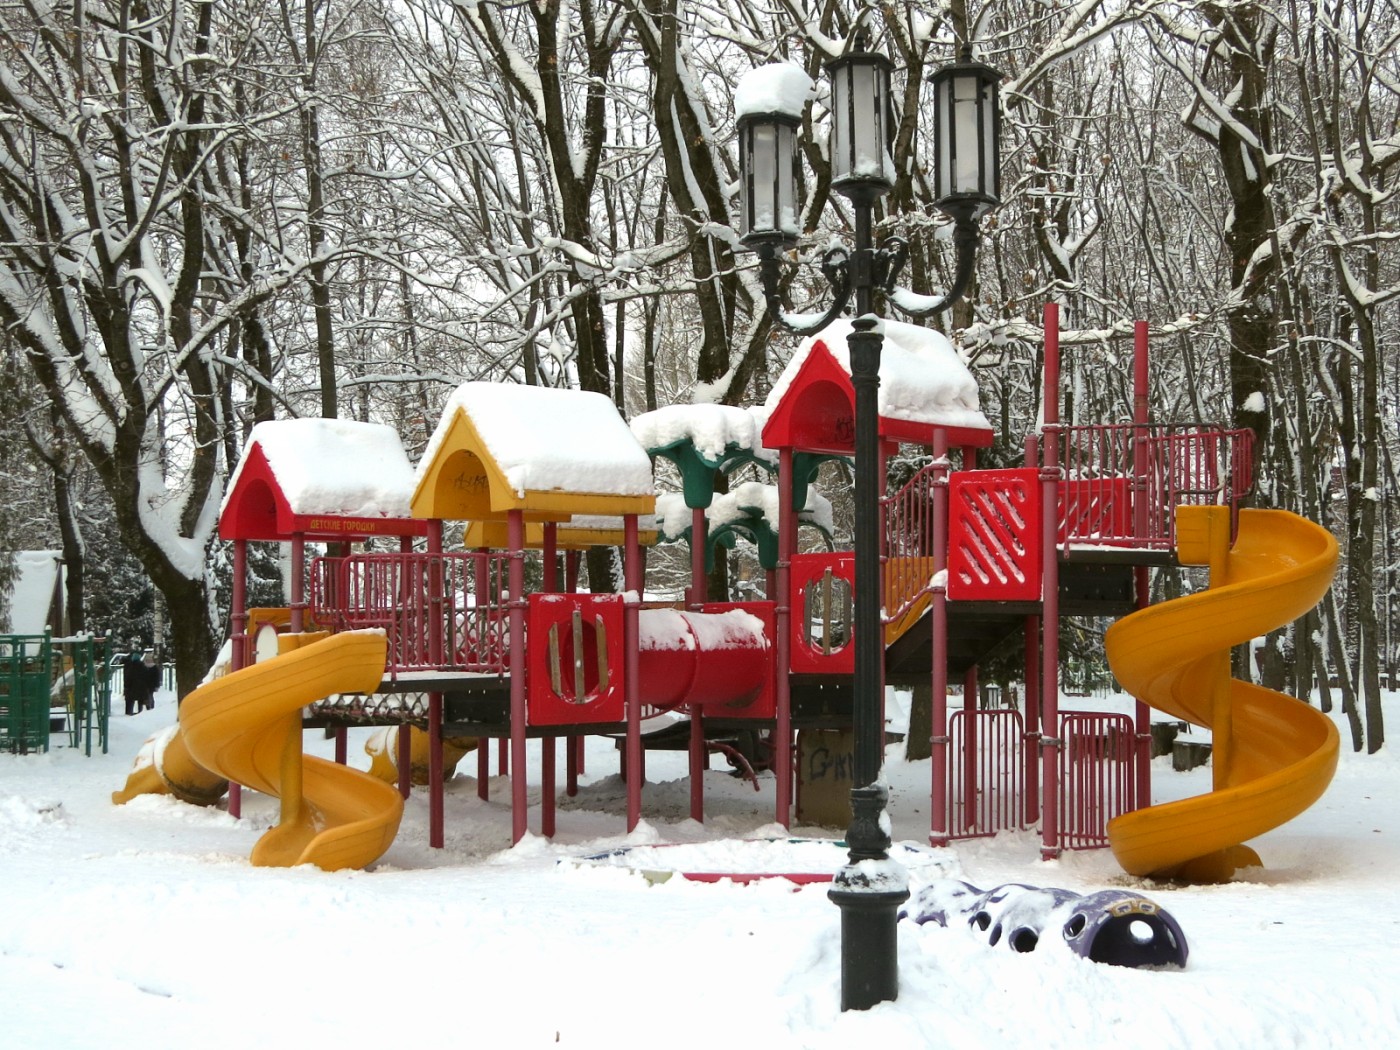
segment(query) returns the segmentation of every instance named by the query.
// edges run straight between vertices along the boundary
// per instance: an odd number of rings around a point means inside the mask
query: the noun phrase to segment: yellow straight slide
[[[379,779],[323,759],[303,755],[301,707],[337,692],[373,692],[381,683],[387,643],[381,631],[358,631],[329,635],[283,635],[281,654],[203,685],[185,698],[180,707],[180,732],[191,755],[203,768],[281,800],[281,820],[258,841],[250,858],[255,866],[289,866],[310,863],[327,870],[364,867],[377,859],[391,846],[402,816],[403,800],[395,788]]]
[[[1337,542],[1326,529],[1285,511],[1240,510],[1237,539],[1232,548],[1228,507],[1180,507],[1177,513],[1178,558],[1183,564],[1210,565],[1210,589],[1141,610],[1114,624],[1106,634],[1106,653],[1113,672],[1126,691],[1167,714],[1213,730],[1213,789],[1209,794],[1134,811],[1110,821],[1107,834],[1116,859],[1129,874],[1196,882],[1227,881],[1237,868],[1259,864],[1258,855],[1242,843],[1296,817],[1318,799],[1331,781],[1337,762],[1339,736],[1330,718],[1302,701],[1230,677],[1230,649],[1300,617],[1318,603],[1330,585],[1338,554]]]

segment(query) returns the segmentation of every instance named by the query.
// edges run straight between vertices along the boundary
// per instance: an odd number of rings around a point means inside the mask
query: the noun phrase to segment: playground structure
[[[0,750],[19,754],[48,751],[52,736],[60,734],[68,748],[82,747],[89,756],[94,746],[107,753],[110,694],[106,640],[91,636],[57,637],[48,633],[0,635]]]
[[[390,845],[415,766],[426,753],[430,846],[441,847],[448,757],[475,753],[478,792],[486,798],[493,751],[499,774],[524,768],[526,738],[542,741],[539,832],[554,835],[559,741],[564,743],[566,791],[576,791],[584,734],[620,738],[629,830],[641,819],[646,726],[658,711],[687,715],[692,817],[703,820],[708,741],[742,729],[770,736],[776,822],[792,821],[795,732],[851,724],[853,556],[848,552],[799,553],[799,526],[830,532],[829,504],[813,488],[821,463],[853,452],[853,399],[844,342],[849,322],[837,322],[798,350],[761,411],[713,405],[673,406],[624,424],[606,397],[571,391],[472,382],[458,388],[414,471],[392,428],[341,421],[293,420],[257,425],[231,482],[219,529],[235,545],[231,672],[185,698],[179,728],[113,799],[155,789],[206,802],[230,779],[230,811],[238,812],[240,783],[281,797],[284,830],[259,844],[254,863],[366,866]],[[1323,791],[1336,760],[1336,731],[1307,705],[1228,680],[1228,647],[1296,617],[1326,590],[1336,550],[1325,530],[1287,514],[1239,511],[1252,474],[1249,431],[1151,423],[1147,410],[1147,326],[1138,325],[1132,421],[1079,427],[1060,424],[1058,316],[1046,314],[1044,422],[1019,469],[976,470],[976,453],[994,438],[964,364],[938,334],[887,321],[879,410],[883,454],[905,443],[931,448],[931,462],[883,502],[885,682],[932,684],[931,844],[1040,824],[1042,855],[1110,845],[1130,873],[1227,879],[1245,839],[1292,817]],[[1062,710],[1058,688],[1060,616],[1122,616],[1108,654],[1123,685],[1140,698],[1132,716]],[[1216,733],[1216,790],[1202,799],[1150,808],[1149,702]],[[1006,644],[1023,646],[1027,669],[1025,710],[947,710],[950,675],[975,698],[977,665]],[[764,600],[707,602],[706,565],[738,536],[754,542],[765,577]],[[293,568],[288,609],[247,609],[243,582],[249,541],[288,542]],[[656,541],[689,541],[692,584],[682,604],[644,601],[645,549]],[[396,792],[381,779],[343,769],[347,725],[397,726]],[[1212,566],[1210,591],[1148,608],[1148,569],[1177,562]],[[622,548],[622,594],[577,593],[579,552],[598,544]],[[337,763],[314,763],[300,754],[303,727],[337,730]],[[360,543],[370,536],[397,548],[306,559],[308,542]],[[774,478],[715,496],[716,479],[750,463]],[[530,827],[524,776],[510,777],[513,839]],[[682,492],[657,498],[652,460],[676,464]],[[526,594],[525,552],[540,552],[541,586]],[[447,550],[446,521],[466,523],[462,550]]]

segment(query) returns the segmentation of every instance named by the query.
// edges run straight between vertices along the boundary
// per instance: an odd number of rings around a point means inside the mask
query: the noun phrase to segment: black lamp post
[[[899,311],[924,318],[948,308],[961,297],[972,275],[980,218],[999,203],[999,73],[972,60],[967,47],[958,61],[933,75],[937,206],[954,220],[956,271],[952,286],[937,300],[898,292],[894,285],[907,255],[907,243],[896,236],[872,246],[873,203],[891,189],[895,175],[891,149],[890,60],[866,49],[860,36],[852,50],[827,64],[833,123],[830,136],[831,188],[852,201],[855,249],[829,248],[820,264],[833,290],[833,302],[819,319],[788,315],[779,295],[779,254],[797,244],[799,231],[797,139],[802,113],[767,101],[784,93],[762,91],[765,70],[754,71],[761,87],[739,95],[759,102],[739,113],[743,243],[759,254],[761,279],[770,315],[783,328],[801,335],[816,333],[845,311],[854,290],[856,314],[848,341],[855,412],[855,591],[853,711],[854,753],[853,819],[847,834],[850,861],[837,875],[828,896],[842,909],[842,1009],[865,1009],[898,996],[896,909],[909,897],[904,869],[889,859],[888,791],[880,779],[883,756],[882,704],[884,647],[881,621],[878,396],[882,333],[874,309],[874,290],[882,289]]]

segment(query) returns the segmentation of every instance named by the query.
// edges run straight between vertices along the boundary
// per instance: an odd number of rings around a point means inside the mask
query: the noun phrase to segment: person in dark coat
[[[156,661],[153,650],[147,649],[143,655],[141,668],[144,678],[144,690],[142,698],[145,710],[150,710],[154,709],[154,695],[161,685],[162,669]]]
[[[138,640],[133,639],[131,648],[122,659],[122,677],[126,716],[130,716],[144,709],[149,692],[148,686],[149,678],[143,665],[142,652]]]

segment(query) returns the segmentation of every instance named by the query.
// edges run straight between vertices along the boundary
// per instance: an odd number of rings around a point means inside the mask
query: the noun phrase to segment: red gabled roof
[[[306,539],[344,541],[372,535],[426,536],[428,521],[410,518],[362,517],[328,514],[295,514],[261,447],[254,441],[245,453],[233,488],[225,501],[219,524],[220,537],[226,540],[287,541],[299,533]]]
[[[819,339],[813,345],[764,426],[762,439],[765,446],[774,450],[786,448],[830,454],[849,455],[854,454],[854,393],[850,375],[831,352],[825,341]],[[930,445],[934,432],[941,429],[946,435],[950,446],[988,447],[994,436],[990,430],[969,427],[941,426],[881,415],[877,431],[884,441]]]

